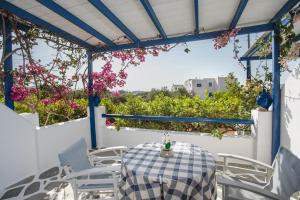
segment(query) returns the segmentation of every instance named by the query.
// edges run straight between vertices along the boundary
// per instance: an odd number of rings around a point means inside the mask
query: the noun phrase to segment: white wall
[[[38,127],[38,115],[28,113],[19,115],[9,109],[4,105],[0,103],[0,190],[5,187],[18,181],[28,176],[38,173],[38,171],[42,171],[51,167],[59,165],[58,154],[80,138],[84,137],[89,147],[91,143],[90,138],[90,131],[89,120],[88,118],[84,118],[42,127]]]
[[[32,123],[36,126],[39,127],[39,117],[38,113],[22,113],[18,115],[21,116],[26,119]]]
[[[39,158],[39,165],[40,171],[54,166],[59,165],[58,154],[82,137],[84,137],[89,147],[91,143],[90,139],[89,118],[84,118],[47,126],[41,127],[37,129],[38,146]]]
[[[272,112],[270,111],[263,112],[263,111],[252,110],[251,115],[252,113],[252,119],[254,120],[254,124],[251,128],[252,135],[254,138],[254,157],[255,159],[268,164],[271,164],[271,160],[272,138]]]
[[[221,91],[225,89],[226,89],[225,82],[226,77],[218,77],[216,78],[210,78],[196,79],[198,78],[192,79],[187,79],[189,80],[185,81],[184,86],[188,92],[193,92],[198,96],[203,99],[205,95],[205,91],[212,92]],[[197,84],[201,84],[201,87],[197,87]],[[212,86],[209,86],[209,83],[212,83]]]
[[[287,79],[284,86],[282,87],[281,94],[281,98],[282,102],[281,107],[281,145],[289,149],[300,158],[300,101],[300,71],[296,71],[291,73]]]
[[[35,173],[37,169],[37,161],[35,137],[35,125],[28,120],[24,118],[19,116],[14,112],[1,103],[0,104],[0,189],[13,183],[19,180],[24,177],[31,175]]]
[[[90,138],[90,129],[89,118],[84,118],[42,127],[36,127],[37,120],[36,115],[30,116],[29,114],[20,116],[7,108],[0,103],[0,121],[1,125],[0,134],[0,158],[1,162],[0,169],[0,188],[8,185],[27,176],[49,168],[54,166],[59,165],[58,154],[80,138],[84,137],[89,147],[91,143]],[[270,134],[270,127],[271,117],[270,113],[262,113],[254,110],[252,114],[256,124],[252,130],[254,135],[248,136],[224,137],[220,140],[207,134],[179,132],[171,131],[172,140],[192,143],[201,147],[209,151],[215,155],[220,152],[225,153],[237,154],[243,156],[258,159],[264,162],[268,162],[270,155],[269,142],[271,141]],[[101,117],[101,114],[106,112],[104,107],[96,107],[95,112],[97,143],[98,147],[105,147],[121,145],[132,147],[138,144],[153,141],[160,142],[165,131],[141,129],[123,128],[118,132],[112,127],[107,128],[105,125],[105,119]]]

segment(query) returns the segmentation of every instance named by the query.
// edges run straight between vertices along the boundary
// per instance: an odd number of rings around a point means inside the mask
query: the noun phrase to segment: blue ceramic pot
[[[267,109],[271,106],[272,102],[272,98],[268,91],[267,91],[264,89],[263,89],[259,96],[256,99],[256,104],[261,107],[267,110],[269,110]]]

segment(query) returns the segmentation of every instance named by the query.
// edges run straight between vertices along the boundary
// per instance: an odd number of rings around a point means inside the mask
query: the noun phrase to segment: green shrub
[[[222,92],[216,92],[210,97],[206,91],[206,97],[202,99],[196,96],[189,95],[184,91],[169,92],[165,89],[159,90],[153,90],[147,94],[139,95],[134,95],[131,93],[124,93],[119,96],[115,97],[109,95],[101,100],[101,105],[106,106],[106,112],[112,114],[160,116],[188,117],[203,118],[245,119],[251,118],[251,109],[255,108],[255,99],[261,90],[261,86],[258,82],[248,81],[244,86],[240,85],[236,78],[230,73],[226,80],[227,90]],[[195,132],[206,132],[221,138],[224,133],[228,134],[233,131],[240,130],[249,131],[249,126],[241,125],[220,124],[206,123],[190,123],[134,120],[116,119],[112,119],[112,121],[117,128],[124,127],[130,127],[152,129],[169,130]],[[39,115],[41,125],[47,125],[79,118],[86,117],[88,102],[86,98],[81,98],[73,100],[80,106],[76,109],[71,109],[67,103],[61,100],[47,106],[39,102],[37,108]],[[20,113],[25,112],[30,112],[29,108],[23,104],[16,102],[15,107],[16,112]],[[77,97],[82,97],[83,93],[78,91]],[[0,96],[0,101],[4,103],[4,98]],[[35,101],[35,99],[29,99],[28,101]]]

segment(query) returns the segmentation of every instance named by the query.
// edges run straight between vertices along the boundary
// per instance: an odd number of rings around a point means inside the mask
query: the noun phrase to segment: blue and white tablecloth
[[[173,145],[174,157],[170,158],[164,158],[160,157],[161,143],[148,143],[139,145],[129,150],[124,156],[122,160],[122,164],[120,190],[123,199],[163,199],[167,200],[171,199],[178,200],[186,199],[213,200],[217,198],[216,177],[216,167],[215,160],[209,152],[191,144],[186,143],[174,142]]]

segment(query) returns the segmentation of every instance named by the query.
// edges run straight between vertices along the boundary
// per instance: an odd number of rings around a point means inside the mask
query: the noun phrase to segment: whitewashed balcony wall
[[[300,158],[300,147],[299,143],[300,139],[300,73],[299,69],[291,73],[285,82],[281,89],[281,98],[282,102],[281,107],[281,145],[289,149]]]
[[[20,179],[36,172],[38,168],[37,156],[36,131],[36,127],[31,121],[20,116],[1,103],[0,104],[0,190],[5,187],[20,180]]]
[[[0,103],[0,117],[1,129],[0,139],[1,143],[0,148],[0,157],[1,161],[0,170],[0,188],[8,185],[27,176],[54,166],[59,165],[58,154],[77,140],[83,136],[90,147],[90,129],[89,118],[84,118],[42,127],[37,127],[38,121],[36,114],[18,115]],[[271,119],[270,114],[253,111],[253,118],[256,124],[252,129],[254,133],[250,136],[227,136],[220,140],[208,134],[198,133],[191,133],[171,131],[171,136],[173,140],[178,141],[192,143],[201,147],[211,152],[215,157],[217,153],[230,153],[261,160],[267,163],[270,159],[270,150],[268,145],[260,145],[270,143],[271,140],[270,135]],[[122,128],[119,132],[113,127],[105,127],[105,119],[101,117],[101,114],[106,112],[104,107],[97,107],[95,111],[97,138],[98,147],[105,147],[121,145],[132,147],[138,144],[148,142],[160,142],[164,132],[165,131],[128,128]]]

